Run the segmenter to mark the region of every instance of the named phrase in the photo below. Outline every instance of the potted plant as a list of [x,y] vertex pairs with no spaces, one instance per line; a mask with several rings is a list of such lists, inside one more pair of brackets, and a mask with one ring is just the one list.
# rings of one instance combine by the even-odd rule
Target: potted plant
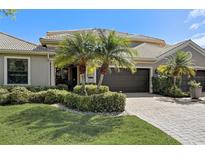
[[190,81],[188,84],[190,87],[190,95],[192,99],[199,99],[202,95],[202,88],[201,83],[194,80]]

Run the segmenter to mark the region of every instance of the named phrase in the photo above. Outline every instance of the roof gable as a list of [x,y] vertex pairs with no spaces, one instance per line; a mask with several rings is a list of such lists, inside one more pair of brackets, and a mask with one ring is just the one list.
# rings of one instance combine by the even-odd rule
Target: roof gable
[[157,57],[157,61],[155,62],[158,62],[167,57],[182,49],[187,46],[189,46],[195,49],[195,51],[199,52],[201,55],[205,56],[205,50],[201,47],[195,43],[191,40],[188,40],[181,42],[174,45],[167,49],[167,51],[166,51],[162,54]]

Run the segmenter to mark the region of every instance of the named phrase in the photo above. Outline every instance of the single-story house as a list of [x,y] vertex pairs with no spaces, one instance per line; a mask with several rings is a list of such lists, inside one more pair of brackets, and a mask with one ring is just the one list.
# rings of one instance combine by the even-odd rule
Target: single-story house
[[[90,31],[98,33],[99,29],[94,28],[94,29],[69,30],[63,31],[50,31],[46,33],[46,35],[40,38],[40,46],[0,32],[0,84],[8,85],[13,84],[43,86],[51,86],[59,84],[69,84],[70,86],[74,86],[80,82],[78,67],[74,65],[67,66],[63,69],[55,68],[54,66],[53,59],[55,55],[55,50],[59,42],[63,40],[67,37],[72,37],[73,33],[85,31]],[[136,49],[138,53],[138,57],[136,57],[136,63],[137,73],[133,74],[130,71],[123,69],[119,72],[112,71],[112,73],[106,75],[102,84],[109,85],[111,90],[115,91],[132,92],[152,92],[152,77],[154,76],[156,68],[161,64],[165,62],[165,58],[173,54],[179,50],[190,52],[192,53],[192,59],[195,65],[197,72],[196,78],[199,79],[203,86],[205,87],[205,50],[191,40],[183,41],[173,45],[167,44],[164,40],[148,36],[131,34],[119,32],[117,32],[118,35],[129,39],[131,43],[131,48]],[[86,83],[96,83],[100,74],[97,69],[92,75],[88,74],[86,76]],[[112,30],[105,29],[100,29],[107,33]]]

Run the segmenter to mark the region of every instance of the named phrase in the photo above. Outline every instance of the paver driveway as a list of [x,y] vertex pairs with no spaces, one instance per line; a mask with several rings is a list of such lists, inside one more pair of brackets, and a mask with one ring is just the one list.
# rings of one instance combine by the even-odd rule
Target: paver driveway
[[191,102],[189,98],[185,99],[174,99],[157,95],[144,93],[131,93],[127,95],[126,112],[129,114],[135,115],[150,123],[159,128],[179,141],[183,144],[205,144],[205,100],[200,102]]

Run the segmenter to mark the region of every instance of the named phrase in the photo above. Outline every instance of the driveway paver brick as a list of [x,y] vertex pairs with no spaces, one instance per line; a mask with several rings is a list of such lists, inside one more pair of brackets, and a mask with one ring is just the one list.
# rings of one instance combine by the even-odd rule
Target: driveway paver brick
[[159,128],[168,134],[176,139],[183,144],[205,144],[205,97],[199,102],[191,102],[190,98],[180,99],[175,99],[152,94],[144,93],[133,93],[131,94],[127,94],[126,111],[128,114],[135,115],[148,122]]

